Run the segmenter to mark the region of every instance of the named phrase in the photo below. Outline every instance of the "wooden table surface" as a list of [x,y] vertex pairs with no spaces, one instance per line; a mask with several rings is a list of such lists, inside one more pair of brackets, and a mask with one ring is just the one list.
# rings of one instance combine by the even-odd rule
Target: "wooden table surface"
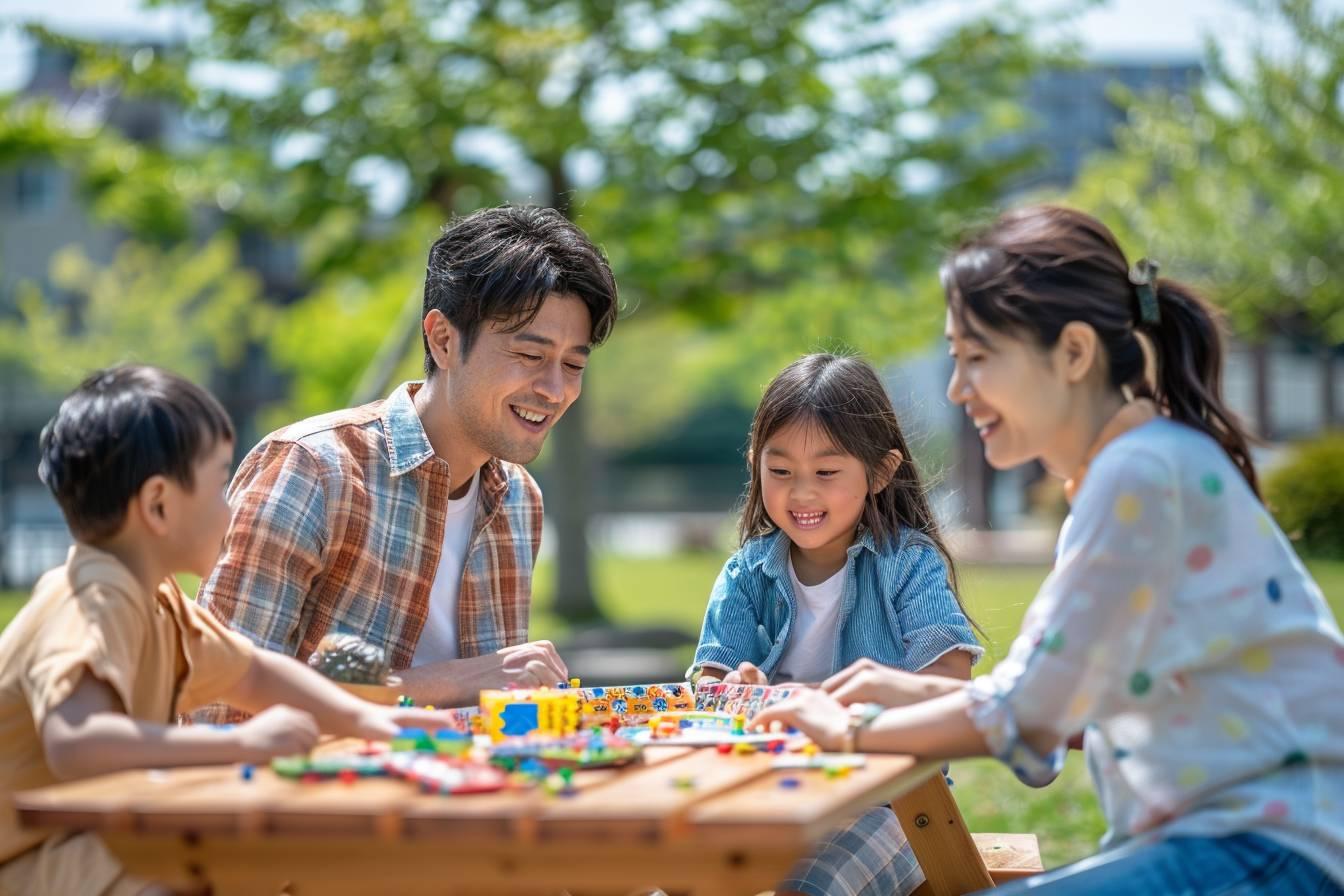
[[[404,781],[381,778],[303,784],[258,767],[251,781],[243,781],[238,766],[119,773],[22,793],[14,801],[25,826],[97,831],[132,873],[169,882],[209,882],[216,896],[286,892],[295,896],[392,893],[403,894],[628,894],[655,887],[698,896],[739,896],[767,890],[825,833],[915,787],[937,769],[902,755],[868,756],[866,767],[832,779],[819,770],[774,770],[771,754],[723,755],[712,749],[648,748],[643,764],[624,769],[577,772],[571,795],[550,795],[536,789],[461,796],[424,795]],[[780,786],[783,778],[798,778],[798,787]]]

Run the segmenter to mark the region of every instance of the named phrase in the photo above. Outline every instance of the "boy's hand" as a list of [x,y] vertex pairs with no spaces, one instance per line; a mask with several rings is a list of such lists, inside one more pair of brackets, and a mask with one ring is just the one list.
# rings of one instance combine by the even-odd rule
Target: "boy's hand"
[[741,662],[737,669],[730,672],[723,678],[723,684],[741,684],[757,686],[769,685],[768,677],[756,666],[749,662]]
[[390,740],[403,728],[420,728],[431,732],[443,728],[458,729],[451,712],[403,707],[391,707],[371,705],[357,718],[355,736],[371,740]]
[[236,731],[243,754],[243,761],[264,762],[276,757],[306,753],[316,745],[319,734],[319,728],[313,716],[307,712],[283,705],[277,705],[266,709],[237,727]]

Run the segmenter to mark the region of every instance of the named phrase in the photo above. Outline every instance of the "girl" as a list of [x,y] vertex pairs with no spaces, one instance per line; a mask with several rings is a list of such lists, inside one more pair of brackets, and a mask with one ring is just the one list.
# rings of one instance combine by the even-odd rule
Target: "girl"
[[[760,713],[757,721],[796,724],[826,748],[855,741],[865,750],[905,751],[927,757],[998,755],[1028,784],[1043,785],[1059,772],[1066,740],[1083,731],[1086,756],[1109,826],[1102,854],[994,893],[1089,894],[1302,894],[1340,896],[1344,884],[1344,639],[1319,590],[1260,501],[1246,435],[1221,399],[1221,338],[1214,312],[1186,286],[1155,277],[1156,266],[1141,262],[1133,275],[1114,237],[1100,222],[1077,211],[1032,206],[1009,213],[954,253],[941,270],[948,303],[947,335],[956,364],[947,394],[975,421],[990,464],[1004,469],[1036,458],[1065,482],[1073,510],[1061,533],[1055,568],[1030,608],[1007,659],[971,684],[944,678],[932,700],[927,679],[916,684],[896,670],[836,676],[833,694],[814,690]],[[894,707],[878,715],[846,710],[840,703],[866,699]]]
[[[814,353],[788,366],[767,388],[752,424],[748,454],[750,481],[739,530],[742,548],[728,560],[713,589],[691,675],[693,679],[765,684],[770,681],[819,682],[858,659],[868,657],[899,668],[967,679],[980,650],[956,595],[951,564],[887,394],[873,368],[856,358]],[[829,840],[776,889],[778,893],[835,894],[909,894],[924,880],[892,811],[885,807],[873,810]]]

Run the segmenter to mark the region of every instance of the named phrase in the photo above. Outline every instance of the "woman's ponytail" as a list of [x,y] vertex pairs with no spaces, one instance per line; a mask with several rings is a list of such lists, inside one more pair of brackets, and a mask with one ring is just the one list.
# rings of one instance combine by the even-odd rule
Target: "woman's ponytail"
[[1011,210],[951,254],[940,271],[950,310],[971,331],[971,321],[990,330],[1031,334],[1041,347],[1054,347],[1067,323],[1080,320],[1092,326],[1107,351],[1110,384],[1125,393],[1151,395],[1171,418],[1208,434],[1218,442],[1258,496],[1258,484],[1249,449],[1250,438],[1225,404],[1222,393],[1223,336],[1219,311],[1179,282],[1158,278],[1158,264],[1143,258],[1131,269],[1113,233],[1099,220],[1078,210],[1039,204]]
[[1250,438],[1237,418],[1225,404],[1222,396],[1223,344],[1223,325],[1221,313],[1187,286],[1172,280],[1162,279],[1155,283],[1158,312],[1157,321],[1143,320],[1139,329],[1151,342],[1156,352],[1156,400],[1172,419],[1201,430],[1217,441],[1241,472],[1253,491],[1259,496],[1258,482],[1250,453]]

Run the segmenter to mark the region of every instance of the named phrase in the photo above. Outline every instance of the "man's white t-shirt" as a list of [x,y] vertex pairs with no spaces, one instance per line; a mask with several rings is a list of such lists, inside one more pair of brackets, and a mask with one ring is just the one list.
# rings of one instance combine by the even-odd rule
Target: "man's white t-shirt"
[[821,583],[810,586],[801,583],[790,558],[789,573],[797,604],[797,609],[789,639],[773,679],[777,681],[817,683],[833,674],[837,639],[837,626],[847,570],[847,565]]
[[479,481],[479,470],[473,477],[466,495],[459,499],[448,501],[442,548],[436,573],[430,592],[428,611],[412,662],[413,667],[458,658],[458,626],[457,613],[462,575],[474,520]]

